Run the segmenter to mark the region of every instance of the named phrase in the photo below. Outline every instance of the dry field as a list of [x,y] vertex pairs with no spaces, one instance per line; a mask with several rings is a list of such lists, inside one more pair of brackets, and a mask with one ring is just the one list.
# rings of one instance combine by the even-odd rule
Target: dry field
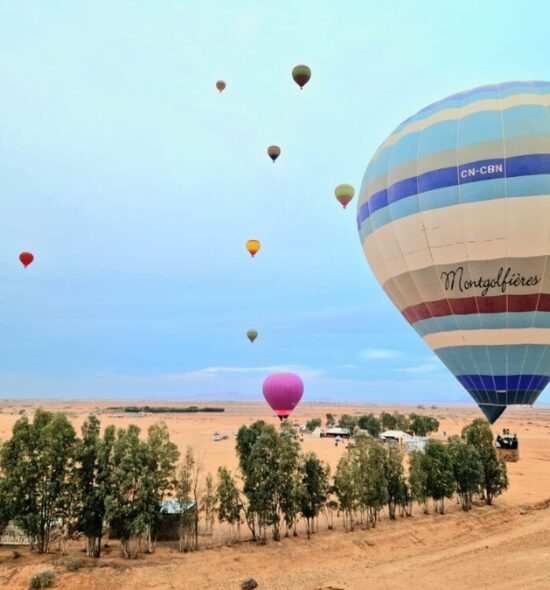
[[[518,589],[550,589],[550,408],[507,410],[498,424],[517,432],[520,438],[521,462],[509,466],[510,490],[496,501],[494,507],[478,506],[465,515],[451,502],[445,516],[423,515],[417,511],[413,517],[392,522],[384,519],[375,530],[346,533],[340,527],[335,531],[326,531],[321,520],[321,530],[308,542],[305,535],[260,547],[247,542],[204,550],[193,554],[179,554],[168,544],[161,544],[155,554],[129,562],[120,558],[117,543],[113,542],[103,558],[97,562],[82,554],[82,543],[71,542],[70,553],[81,558],[83,567],[75,573],[66,572],[61,555],[36,556],[21,548],[22,557],[13,560],[12,548],[0,547],[0,589],[26,590],[30,576],[40,570],[53,567],[60,573],[53,588],[84,590],[131,590],[136,589],[175,590],[192,589],[225,590],[238,589],[243,578],[255,577],[261,590],[391,590],[405,587],[409,590]],[[275,422],[263,404],[209,404],[225,406],[224,414],[167,415],[163,417],[181,451],[190,444],[201,459],[205,472],[215,472],[219,464],[235,468],[234,434],[240,426],[260,418]],[[6,439],[21,409],[31,412],[36,406],[65,411],[78,429],[90,411],[100,410],[102,423],[120,426],[136,423],[145,431],[149,425],[159,420],[161,416],[129,417],[105,413],[106,406],[125,404],[96,402],[3,402],[0,406],[0,439]],[[423,411],[437,416],[442,425],[437,437],[459,433],[463,425],[480,414],[474,407],[441,406]],[[340,406],[324,404],[305,404],[294,414],[298,422],[330,412],[337,414],[388,410],[417,411],[413,406]],[[344,449],[329,440],[304,438],[303,449],[313,451],[334,466]],[[229,440],[215,442],[211,439],[214,431],[229,434]]]

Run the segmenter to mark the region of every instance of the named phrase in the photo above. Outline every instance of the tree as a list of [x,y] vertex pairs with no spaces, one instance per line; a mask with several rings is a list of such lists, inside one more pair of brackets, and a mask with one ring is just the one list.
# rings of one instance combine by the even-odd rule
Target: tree
[[217,502],[217,512],[219,522],[228,522],[233,532],[235,525],[237,528],[237,539],[240,539],[240,525],[242,522],[242,516],[243,506],[238,487],[230,471],[224,467],[218,468],[218,482],[216,490]]
[[244,475],[247,471],[249,458],[254,444],[264,431],[272,429],[274,428],[262,420],[258,420],[249,426],[244,425],[238,430],[236,440],[236,450],[239,460],[239,467]]
[[426,445],[425,452],[426,458],[427,480],[427,488],[428,494],[434,501],[436,512],[444,514],[444,500],[453,496],[455,489],[455,484],[453,466],[448,446],[438,441],[429,440]]
[[337,465],[336,472],[334,478],[334,490],[338,499],[339,509],[343,513],[344,529],[354,531],[354,514],[357,504],[357,489],[355,483],[355,476],[353,463],[348,454],[344,454],[340,459]]
[[49,552],[51,533],[58,518],[66,516],[66,508],[70,503],[71,486],[70,481],[74,465],[75,445],[76,433],[64,414],[47,412],[38,408],[31,424],[26,416],[21,418],[14,425],[11,438],[2,447],[0,457],[0,466],[4,475],[2,488],[6,511],[13,515],[18,525],[24,530],[31,540],[31,549],[41,553]]
[[412,499],[422,506],[425,514],[428,514],[428,500],[429,496],[428,483],[428,458],[423,452],[417,451],[412,451],[409,455],[409,486]]
[[483,477],[483,468],[478,451],[474,446],[466,442],[458,436],[454,436],[449,438],[449,449],[452,461],[454,474],[456,483],[456,488],[460,498],[462,507],[465,511],[470,510],[472,506],[472,498],[475,493],[479,493]]
[[397,420],[394,414],[389,413],[384,411],[380,415],[380,419],[383,430],[393,430],[397,429]]
[[213,479],[210,473],[206,475],[205,486],[205,491],[203,497],[202,496],[201,508],[204,513],[206,534],[212,535],[215,515],[216,495]]
[[100,557],[106,507],[106,499],[110,492],[109,477],[112,466],[112,450],[115,437],[115,428],[111,426],[107,427],[102,438],[100,436],[100,422],[96,416],[90,415],[81,428],[82,438],[77,442],[76,455],[77,467],[75,471],[76,494],[78,503],[77,522],[78,529],[86,535],[86,552],[89,557]]
[[328,474],[328,470],[314,453],[307,453],[303,459],[300,467],[301,477],[301,493],[299,499],[300,511],[302,515],[306,520],[306,524],[307,538],[310,539],[314,520],[317,516],[327,500]]
[[153,553],[155,544],[154,535],[161,522],[161,508],[165,495],[171,496],[175,488],[175,475],[176,465],[179,458],[179,452],[177,447],[170,439],[168,428],[165,423],[152,424],[148,430],[148,436],[145,448],[146,462],[143,466],[143,480],[142,493],[146,506],[146,519],[147,523],[146,534],[147,552]]
[[377,438],[381,431],[382,426],[380,420],[371,413],[359,417],[357,424],[362,430],[366,430],[372,437]]
[[409,416],[409,428],[418,436],[427,436],[429,433],[438,431],[439,425],[439,421],[433,417],[411,413]]
[[357,419],[351,415],[345,414],[339,417],[338,426],[341,428],[349,430],[352,433],[357,425]]
[[199,500],[199,480],[201,468],[200,462],[196,461],[194,455],[192,447],[187,447],[183,461],[179,469],[176,486],[176,496],[181,508],[179,530],[179,551],[184,552],[198,549],[198,522]]
[[349,451],[353,460],[354,472],[354,479],[358,501],[358,505],[362,513],[366,513],[366,526],[376,527],[381,509],[388,501],[388,483],[384,469],[386,449],[379,441],[367,439],[359,439]]
[[396,507],[405,503],[405,484],[403,464],[403,456],[401,451],[396,447],[390,446],[385,449],[385,454],[383,463],[384,473],[387,484],[387,501],[389,518],[394,521],[396,517]]
[[289,536],[289,531],[293,529],[293,533],[296,537],[296,524],[300,506],[299,502],[301,491],[301,486],[299,466],[300,462],[300,446],[295,440],[287,438],[282,438],[280,433],[277,448],[277,452],[278,456],[277,467],[278,486],[277,499],[285,524],[285,536]]
[[468,425],[462,430],[462,437],[470,444],[475,447],[479,455],[483,468],[483,476],[481,484],[482,496],[485,500],[487,504],[491,505],[494,497],[503,493],[508,487],[508,480],[506,464],[498,459],[493,443],[493,436],[489,424],[483,419],[478,418]]
[[[120,538],[123,553],[126,558],[135,557],[141,549],[141,536],[145,533],[146,551],[151,552],[155,549],[153,534],[161,519],[161,505],[166,493],[170,494],[174,487],[174,476],[175,466],[179,453],[176,446],[169,439],[168,429],[165,424],[155,424],[149,428],[146,442],[140,440],[140,429],[132,424],[126,429],[118,429],[112,448],[112,461],[109,482],[109,492],[105,500],[105,516],[112,534]],[[137,549],[131,549],[131,541],[139,538]]]
[[306,422],[306,429],[310,432],[321,426],[322,422],[320,418],[315,418]]
[[336,422],[334,415],[331,413],[327,413],[325,417],[325,423],[327,428],[331,428],[335,426]]

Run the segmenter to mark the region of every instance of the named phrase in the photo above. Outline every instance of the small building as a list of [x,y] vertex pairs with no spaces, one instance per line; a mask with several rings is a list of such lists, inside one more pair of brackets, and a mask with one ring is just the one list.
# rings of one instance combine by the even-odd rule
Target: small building
[[397,430],[391,430],[381,433],[379,437],[383,442],[396,445],[405,448],[408,453],[414,450],[423,451],[427,441],[426,437],[413,436],[406,432]]
[[324,434],[320,427],[317,427],[312,431],[310,436],[313,438],[320,438],[324,436]]
[[176,499],[171,499],[163,502],[161,506],[161,521],[157,531],[156,532],[156,538],[160,541],[174,541],[179,539],[179,529],[181,521],[181,516],[183,512],[191,511],[195,510],[195,501],[189,501],[184,505]]
[[343,438],[350,438],[351,434],[350,430],[345,428],[335,427],[328,429],[325,433],[325,437],[330,438],[334,438],[338,437]]
[[13,521],[10,521],[0,533],[0,545],[25,546],[30,544],[30,540],[26,533]]

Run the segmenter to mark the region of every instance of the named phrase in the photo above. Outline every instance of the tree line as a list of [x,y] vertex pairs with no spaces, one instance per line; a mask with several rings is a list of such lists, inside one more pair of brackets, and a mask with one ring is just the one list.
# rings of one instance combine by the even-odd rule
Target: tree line
[[140,552],[152,552],[163,522],[162,505],[170,497],[183,509],[176,515],[180,552],[199,548],[200,535],[212,535],[215,525],[228,527],[232,540],[238,540],[244,525],[256,543],[298,534],[298,522],[303,521],[308,538],[319,529],[319,518],[324,518],[329,529],[334,528],[335,516],[341,516],[345,530],[374,527],[385,512],[390,519],[411,515],[415,504],[427,512],[431,503],[437,513],[444,513],[445,500],[457,495],[465,511],[471,509],[475,495],[489,504],[508,487],[505,464],[497,459],[490,428],[484,420],[475,420],[447,443],[429,440],[424,453],[412,452],[407,462],[400,448],[360,435],[345,452],[334,471],[313,452],[303,452],[290,423],[284,422],[280,430],[262,421],[240,427],[236,437],[237,473],[220,466],[215,477],[204,473],[191,447],[181,456],[163,423],[150,426],[145,437],[134,424],[124,428],[106,427],[102,434],[98,417],[89,415],[78,435],[64,414],[37,410],[32,421],[23,416],[14,425],[12,435],[0,448],[0,527],[13,520],[28,536],[32,551],[49,552],[54,531],[59,532],[62,543],[76,533],[85,536],[87,556],[100,557],[103,538],[119,538],[124,556],[133,558]]
[[[396,412],[390,413],[383,411],[377,417],[372,413],[355,416],[344,414],[337,418],[333,413],[327,413],[325,417],[325,427],[331,428],[336,426],[347,429],[352,432],[358,429],[364,430],[373,437],[378,437],[382,431],[391,430],[399,430],[407,432],[412,432],[419,436],[426,436],[431,433],[437,431],[439,427],[439,422],[435,417],[431,416],[414,413],[407,415]],[[322,426],[322,418],[314,418],[307,421],[306,426],[307,431],[312,431],[316,428]]]

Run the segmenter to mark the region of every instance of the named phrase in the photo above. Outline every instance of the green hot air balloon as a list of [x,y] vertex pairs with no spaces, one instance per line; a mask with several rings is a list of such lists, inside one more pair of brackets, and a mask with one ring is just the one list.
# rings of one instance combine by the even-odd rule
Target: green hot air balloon
[[256,331],[257,330],[251,329],[247,331],[247,336],[251,343],[253,343],[257,337],[258,336],[258,332]]
[[267,152],[272,161],[275,162],[281,153],[281,150],[279,146],[273,145],[268,147]]
[[310,68],[306,65],[298,65],[293,68],[292,72],[292,76],[295,82],[299,85],[302,90],[304,85],[308,83],[311,77],[311,72]]
[[335,189],[335,197],[343,207],[345,209],[346,207],[353,198],[355,193],[354,187],[349,184],[339,184]]

